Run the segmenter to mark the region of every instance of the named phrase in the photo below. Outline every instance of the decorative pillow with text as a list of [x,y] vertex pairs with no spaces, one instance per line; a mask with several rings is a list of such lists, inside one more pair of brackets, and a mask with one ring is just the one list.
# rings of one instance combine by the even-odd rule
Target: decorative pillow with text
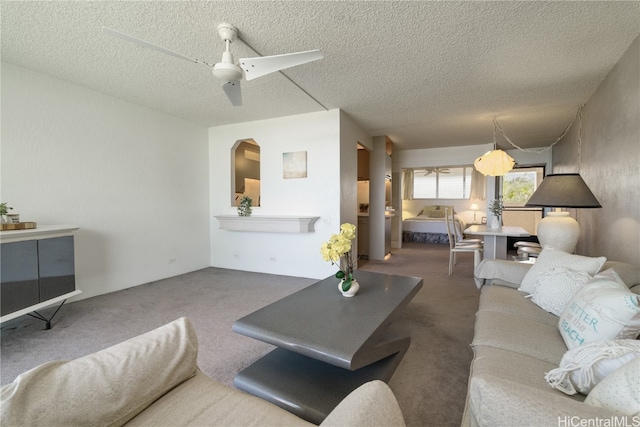
[[591,342],[602,340],[621,339],[634,339],[640,334],[640,296],[631,292],[621,280],[614,270],[611,269],[597,275],[573,296],[565,308],[559,320],[559,330],[566,344],[569,349]]

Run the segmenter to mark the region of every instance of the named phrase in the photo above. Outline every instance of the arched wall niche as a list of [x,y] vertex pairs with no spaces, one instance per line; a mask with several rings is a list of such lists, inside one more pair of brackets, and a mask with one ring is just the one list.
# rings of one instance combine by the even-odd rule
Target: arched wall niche
[[243,196],[247,196],[252,199],[254,207],[260,206],[260,146],[253,138],[237,140],[231,150],[231,193],[232,195],[231,206],[238,206]]

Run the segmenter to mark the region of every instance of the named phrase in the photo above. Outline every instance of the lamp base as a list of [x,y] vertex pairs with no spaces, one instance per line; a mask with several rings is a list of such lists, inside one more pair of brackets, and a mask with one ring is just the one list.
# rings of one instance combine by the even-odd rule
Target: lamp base
[[550,213],[538,223],[537,230],[537,237],[543,249],[549,247],[569,253],[573,253],[580,236],[580,227],[576,220],[569,216],[569,212],[559,212],[555,211]]

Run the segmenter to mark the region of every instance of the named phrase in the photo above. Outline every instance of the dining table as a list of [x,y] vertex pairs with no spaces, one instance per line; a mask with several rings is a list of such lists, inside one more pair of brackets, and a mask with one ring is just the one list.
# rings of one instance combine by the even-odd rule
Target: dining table
[[484,244],[483,259],[507,259],[507,237],[529,237],[530,235],[524,228],[516,226],[505,226],[495,229],[489,227],[485,225],[472,225],[464,230],[464,235],[473,235],[484,236]]

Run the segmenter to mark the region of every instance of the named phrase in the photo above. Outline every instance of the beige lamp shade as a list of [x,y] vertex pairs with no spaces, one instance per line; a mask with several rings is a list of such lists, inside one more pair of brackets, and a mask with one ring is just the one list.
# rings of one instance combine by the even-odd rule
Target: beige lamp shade
[[515,164],[515,160],[502,150],[497,149],[488,152],[474,161],[475,168],[481,173],[486,176],[501,176],[512,170]]

